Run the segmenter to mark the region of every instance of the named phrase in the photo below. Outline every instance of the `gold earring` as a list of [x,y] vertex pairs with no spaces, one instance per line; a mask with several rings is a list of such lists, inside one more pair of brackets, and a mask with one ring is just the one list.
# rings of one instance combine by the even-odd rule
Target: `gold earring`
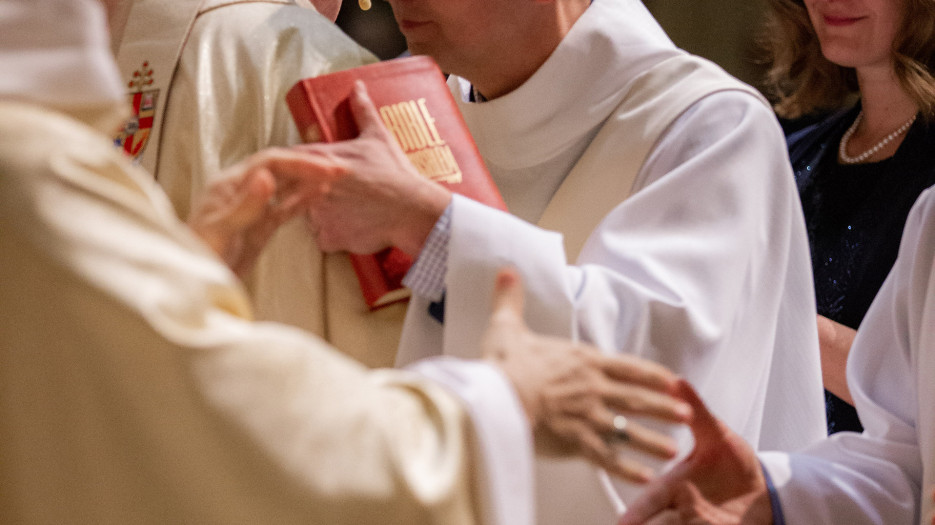
[[364,11],[366,11],[370,9],[372,5],[370,0],[358,0],[359,4],[359,7]]

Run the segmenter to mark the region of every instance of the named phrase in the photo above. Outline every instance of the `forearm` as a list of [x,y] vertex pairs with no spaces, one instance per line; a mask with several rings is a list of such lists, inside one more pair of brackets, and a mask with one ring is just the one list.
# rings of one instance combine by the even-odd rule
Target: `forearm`
[[[508,433],[517,426],[525,432],[524,416],[508,410],[503,401],[496,415],[481,407],[489,420],[498,415],[498,423],[486,425],[501,431],[499,436],[482,435],[475,423],[474,400],[459,399],[457,388],[448,390],[411,372],[383,371],[369,373],[322,344],[269,324],[246,335],[242,329],[238,334],[241,346],[213,352],[198,364],[199,377],[209,404],[217,408],[234,427],[240,427],[256,446],[256,450],[302,486],[296,497],[318,504],[322,520],[335,523],[357,523],[373,521],[375,515],[392,522],[432,523],[450,520],[455,523],[530,523],[522,519],[511,521],[493,520],[484,505],[516,477],[525,474],[520,462],[531,461],[530,439]],[[498,465],[481,452],[490,448],[502,462],[513,453],[524,460],[512,460],[514,478],[502,480]],[[477,374],[462,374],[454,381],[475,382],[475,391],[501,393],[490,381],[476,381]],[[516,505],[528,504],[528,497]]]
[[818,329],[823,382],[825,389],[853,406],[854,402],[847,384],[846,373],[846,365],[851,346],[858,331],[819,315],[818,320]]

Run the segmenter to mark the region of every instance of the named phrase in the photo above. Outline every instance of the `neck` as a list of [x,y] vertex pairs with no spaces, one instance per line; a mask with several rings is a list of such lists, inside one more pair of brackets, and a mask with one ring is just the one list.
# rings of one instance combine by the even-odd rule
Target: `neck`
[[473,71],[464,71],[459,74],[470,81],[481,94],[490,99],[504,95],[514,90],[524,83],[544,64],[588,7],[590,0],[523,0],[528,11],[523,17],[523,26],[514,32],[514,43],[497,56],[476,61],[476,66]]
[[899,127],[917,113],[919,109],[910,96],[904,91],[891,67],[868,70],[858,69],[857,73],[863,113],[863,121],[855,134],[855,138],[865,135],[872,139],[873,135],[879,136],[884,135]]
[[905,137],[908,128],[918,111],[916,104],[901,87],[891,67],[870,69],[860,67],[857,72],[862,104],[862,117],[852,125],[844,135],[839,146],[839,158],[842,162],[851,163],[870,161],[875,162],[891,157],[895,154]]

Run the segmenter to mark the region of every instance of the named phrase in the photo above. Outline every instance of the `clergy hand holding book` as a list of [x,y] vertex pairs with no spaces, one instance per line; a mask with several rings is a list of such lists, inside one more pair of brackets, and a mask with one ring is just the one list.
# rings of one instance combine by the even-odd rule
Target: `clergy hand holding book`
[[412,257],[417,256],[434,225],[451,201],[451,191],[420,175],[384,125],[363,84],[358,82],[350,99],[351,110],[361,132],[356,139],[331,143],[314,143],[297,147],[321,159],[321,170],[317,175],[317,186],[309,211],[310,224],[323,251],[345,251],[364,254],[377,252],[393,245]]
[[323,153],[323,165],[327,165],[319,199],[315,202],[309,215],[321,249],[325,251],[349,251],[367,305],[372,309],[409,297],[401,282],[433,226],[451,200],[451,191],[503,210],[507,209],[477,150],[439,68],[430,57],[416,56],[373,64],[299,81],[285,97],[304,141],[332,143],[334,147],[310,146],[309,151]]

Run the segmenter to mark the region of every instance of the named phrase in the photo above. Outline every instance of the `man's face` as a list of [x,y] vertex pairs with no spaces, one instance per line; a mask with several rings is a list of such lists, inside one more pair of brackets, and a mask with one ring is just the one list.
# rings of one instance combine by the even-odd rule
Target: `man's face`
[[515,31],[522,31],[522,24],[517,19],[528,2],[524,0],[387,0],[391,5],[397,22],[413,54],[424,54],[432,56],[446,72],[467,76],[469,72],[481,67],[485,60],[491,60],[509,46]]

